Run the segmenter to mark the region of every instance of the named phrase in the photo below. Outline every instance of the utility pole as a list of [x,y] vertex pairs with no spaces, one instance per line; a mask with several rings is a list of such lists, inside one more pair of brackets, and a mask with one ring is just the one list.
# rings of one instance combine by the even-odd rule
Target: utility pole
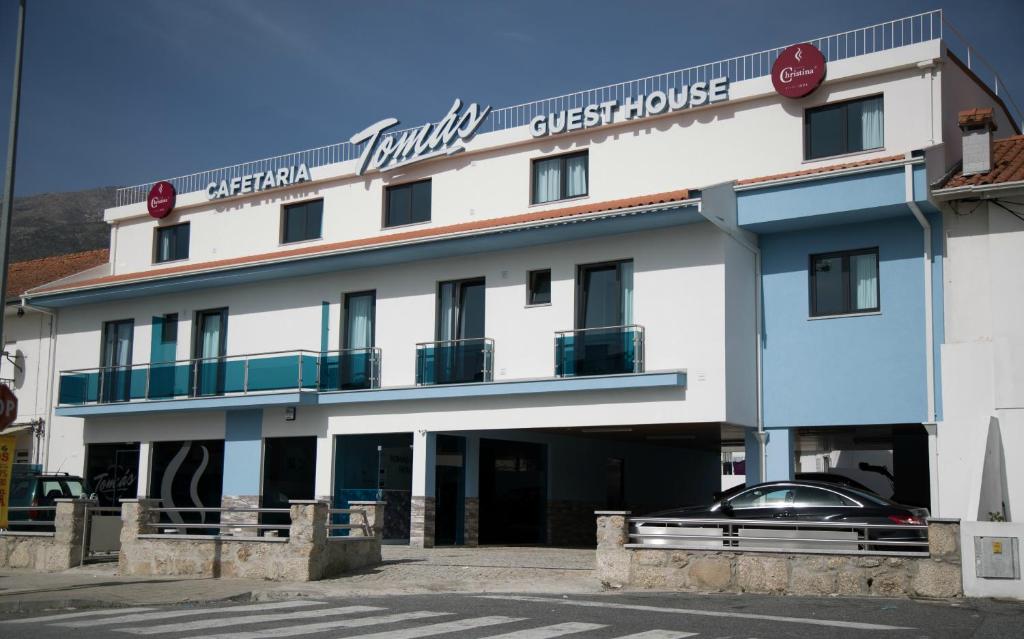
[[[5,176],[2,207],[0,211],[0,269],[0,307],[5,308],[7,295],[7,279],[9,260],[10,228],[12,219],[18,127],[20,104],[20,96],[26,0],[19,0],[18,21],[15,56],[6,170]],[[0,342],[4,339],[4,313],[0,311]]]

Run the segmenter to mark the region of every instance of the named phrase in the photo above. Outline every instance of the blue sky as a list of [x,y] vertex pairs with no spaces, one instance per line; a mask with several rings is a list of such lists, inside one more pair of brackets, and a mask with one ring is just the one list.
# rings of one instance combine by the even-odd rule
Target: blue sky
[[[975,0],[946,5],[908,0],[721,2],[573,2],[518,0],[511,2],[348,2],[321,0],[29,0],[17,182],[17,195],[140,183],[340,141],[381,118],[395,116],[410,126],[441,117],[456,97],[498,107],[725,58],[939,8],[994,65],[1024,106],[1024,0]],[[0,149],[6,149],[17,0],[0,0]]]

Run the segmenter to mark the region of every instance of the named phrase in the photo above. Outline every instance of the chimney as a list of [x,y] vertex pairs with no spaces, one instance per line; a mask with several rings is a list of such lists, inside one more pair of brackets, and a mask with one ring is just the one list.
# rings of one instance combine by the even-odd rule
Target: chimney
[[992,148],[992,134],[997,128],[993,118],[993,110],[989,108],[976,108],[959,112],[959,126],[962,131],[962,175],[967,176],[986,173],[991,171],[993,165]]

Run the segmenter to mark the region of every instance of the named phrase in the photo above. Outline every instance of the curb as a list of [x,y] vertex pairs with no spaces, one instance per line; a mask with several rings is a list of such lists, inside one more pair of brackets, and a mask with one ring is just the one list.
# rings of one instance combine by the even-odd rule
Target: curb
[[[146,606],[165,606],[190,605],[230,602],[237,603],[248,603],[260,601],[256,592],[251,591],[227,597],[204,599],[188,599],[177,601],[169,601],[147,602],[140,601],[127,603],[119,600],[93,599],[76,599],[72,598],[62,599],[16,600],[8,602],[0,601],[0,615],[19,614],[65,610],[109,609],[118,608],[132,608]],[[32,594],[29,591],[17,594]]]

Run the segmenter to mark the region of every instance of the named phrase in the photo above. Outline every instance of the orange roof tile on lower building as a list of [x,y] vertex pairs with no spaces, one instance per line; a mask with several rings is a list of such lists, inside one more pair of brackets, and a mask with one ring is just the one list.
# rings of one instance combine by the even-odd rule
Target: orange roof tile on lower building
[[898,161],[904,159],[904,155],[900,154],[846,163],[818,167],[796,171],[744,179],[737,181],[737,185],[741,186],[799,177],[826,173]]
[[961,168],[955,173],[942,185],[941,190],[969,186],[996,185],[1006,183],[1024,181],[1024,135],[1017,135],[1011,137],[993,141],[992,146],[993,163],[990,171],[986,173],[970,175],[965,177]]
[[690,190],[684,189],[662,193],[541,211],[430,228],[425,228],[345,241],[253,255],[101,277],[78,281],[68,286],[52,285],[32,289],[32,293],[39,294],[60,290],[74,290],[162,277],[186,274],[223,268],[240,267],[281,259],[322,256],[351,249],[379,246],[405,241],[434,238],[443,238],[469,232],[521,225],[549,220],[684,201],[690,198]]
[[52,256],[31,260],[11,263],[8,270],[7,283],[7,300],[16,299],[26,291],[64,278],[100,265],[109,261],[109,249],[97,249],[88,251]]

